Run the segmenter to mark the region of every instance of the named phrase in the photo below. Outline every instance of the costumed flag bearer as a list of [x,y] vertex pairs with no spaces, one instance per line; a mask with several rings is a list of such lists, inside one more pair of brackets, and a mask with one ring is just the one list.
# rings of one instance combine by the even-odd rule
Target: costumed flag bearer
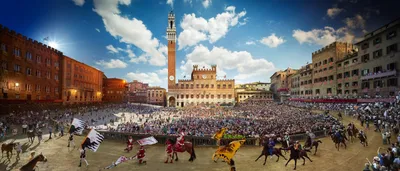
[[145,164],[148,162],[144,160],[145,155],[145,151],[144,146],[140,146],[140,148],[137,154],[137,158],[139,162],[139,164],[143,164],[141,163]]
[[89,165],[86,159],[86,149],[84,146],[81,150],[80,148],[80,160],[79,167],[81,167],[82,160],[83,161],[85,161],[86,165],[86,166],[90,166]]
[[134,139],[130,136],[129,135],[127,142],[127,149],[126,147],[125,151],[130,152],[133,148]]

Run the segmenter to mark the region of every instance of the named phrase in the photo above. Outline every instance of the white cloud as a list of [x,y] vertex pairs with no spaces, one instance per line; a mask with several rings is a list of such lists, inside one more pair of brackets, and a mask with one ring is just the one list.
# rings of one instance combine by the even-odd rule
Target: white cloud
[[248,41],[244,44],[249,45],[254,45],[257,44],[253,41]]
[[177,49],[182,49],[188,46],[193,46],[202,41],[209,40],[210,43],[214,43],[226,35],[230,27],[236,26],[237,24],[241,25],[246,24],[247,20],[238,21],[246,15],[246,11],[242,11],[236,14],[234,6],[229,6],[225,8],[225,12],[219,14],[215,17],[213,17],[207,20],[201,17],[196,17],[195,13],[189,14],[185,14],[182,21],[180,25],[183,30],[178,37],[178,42],[179,48]]
[[85,0],[72,0],[75,4],[75,5],[79,6],[83,6],[85,2]]
[[106,46],[106,49],[109,50],[109,53],[118,53],[119,51],[114,47],[112,46],[114,45],[110,45]]
[[152,86],[157,86],[162,85],[162,83],[166,84],[168,78],[162,79],[161,80],[157,73],[153,72],[147,73],[139,73],[129,72],[128,74],[127,72],[126,78],[129,80],[137,80],[143,82],[149,83],[151,87]]
[[118,59],[110,59],[110,61],[109,62],[102,60],[94,62],[98,65],[102,66],[102,67],[107,69],[118,68],[126,68],[127,66],[128,65],[124,62]]
[[346,26],[352,29],[358,29],[356,28],[364,29],[365,27],[366,22],[362,16],[358,14],[356,15],[355,16],[351,18],[347,18],[343,21],[346,23]]
[[360,15],[358,15],[358,14],[351,18],[347,18],[343,21],[346,25],[335,30],[334,28],[327,26],[326,26],[322,29],[313,29],[309,31],[304,31],[299,29],[295,30],[293,30],[293,34],[292,36],[301,44],[306,43],[315,44],[323,46],[327,45],[334,42],[335,41],[343,41],[351,43],[357,42],[357,40],[361,40],[354,35],[354,30],[357,29],[362,29],[363,32],[366,31],[365,28],[366,22],[364,18]]
[[213,0],[203,0],[202,5],[205,7],[203,8],[207,8],[211,5],[212,1]]
[[168,68],[164,68],[160,70],[157,70],[157,73],[160,75],[164,75],[165,77],[168,73]]
[[127,17],[121,15],[118,5],[130,5],[131,0],[94,0],[94,10],[97,14],[101,16],[107,32],[111,33],[110,34],[121,42],[134,45],[143,51],[143,55],[145,55],[145,57],[150,59],[145,61],[149,62],[149,64],[157,66],[164,66],[166,63],[166,55],[162,51],[164,46],[157,38],[153,38],[152,32],[148,30],[145,24],[141,20],[134,18],[131,19]]
[[330,27],[326,27],[323,29],[314,29],[310,31],[304,31],[299,29],[297,30],[293,30],[293,34],[292,36],[301,44],[306,43],[315,44],[323,46],[327,45],[333,42],[338,38],[334,29]]
[[95,29],[96,31],[100,33],[100,29],[96,28]]
[[220,77],[226,75],[226,70],[236,70],[239,75],[233,76],[227,76],[227,78],[232,78],[237,79],[243,81],[255,81],[264,80],[268,78],[268,74],[275,69],[275,66],[270,62],[264,59],[257,59],[252,56],[249,52],[245,51],[230,51],[222,47],[215,47],[211,50],[204,46],[200,44],[200,45],[195,46],[193,51],[186,55],[186,62],[179,67],[184,75],[190,75],[193,65],[196,64],[200,67],[204,66],[208,68],[213,64],[217,64],[217,75]]
[[173,1],[175,0],[167,0],[166,4],[171,5],[169,6],[173,7]]
[[345,10],[343,9],[339,9],[341,8],[332,7],[334,8],[330,8],[327,10],[327,14],[330,18],[334,19],[333,18],[343,11]]
[[286,40],[283,39],[283,37],[278,37],[274,34],[276,33],[272,33],[270,36],[262,38],[260,41],[262,43],[266,45],[271,48],[275,48],[284,43]]
[[142,63],[140,62],[144,63],[148,61],[148,57],[145,55],[147,54],[143,54],[138,57],[131,57],[129,61],[129,62],[134,63]]

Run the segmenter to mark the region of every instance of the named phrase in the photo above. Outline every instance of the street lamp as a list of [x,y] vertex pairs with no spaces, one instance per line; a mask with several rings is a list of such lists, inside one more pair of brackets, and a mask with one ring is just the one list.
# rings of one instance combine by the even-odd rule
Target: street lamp
[[15,83],[15,86],[18,87],[19,87],[19,83]]

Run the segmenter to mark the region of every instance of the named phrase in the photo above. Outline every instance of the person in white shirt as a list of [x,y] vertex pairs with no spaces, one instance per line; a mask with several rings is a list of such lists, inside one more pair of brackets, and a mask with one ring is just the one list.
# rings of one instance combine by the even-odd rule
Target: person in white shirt
[[15,148],[15,149],[17,153],[16,159],[17,161],[20,160],[20,156],[19,156],[21,152],[22,154],[22,147],[20,143],[21,142],[17,142]]

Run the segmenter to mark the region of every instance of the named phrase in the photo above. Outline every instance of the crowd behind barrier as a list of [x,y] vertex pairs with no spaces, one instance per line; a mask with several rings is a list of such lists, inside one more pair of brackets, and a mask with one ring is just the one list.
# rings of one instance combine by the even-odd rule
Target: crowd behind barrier
[[[104,134],[105,139],[115,140],[123,142],[125,142],[128,138],[130,136],[135,140],[140,140],[138,139],[146,138],[152,136],[158,141],[158,144],[165,144],[167,139],[176,139],[177,137],[178,136],[162,135],[140,134],[136,134],[119,132],[115,132],[99,131],[103,136]],[[185,140],[194,143],[194,145],[199,146],[215,146],[216,142],[216,140],[211,138],[211,136],[200,137],[196,136],[185,136]],[[268,139],[264,137],[259,137],[255,138],[249,137],[251,138],[245,138],[246,140],[245,145],[254,146],[260,146],[263,142],[268,140]],[[301,140],[305,140],[307,136],[307,134],[293,134],[295,135],[290,135],[290,139],[293,141]],[[326,131],[316,131],[318,132],[313,132],[317,138],[321,138],[327,136],[328,132]],[[238,140],[239,139],[221,139],[220,144],[221,145],[226,145],[233,141]]]

